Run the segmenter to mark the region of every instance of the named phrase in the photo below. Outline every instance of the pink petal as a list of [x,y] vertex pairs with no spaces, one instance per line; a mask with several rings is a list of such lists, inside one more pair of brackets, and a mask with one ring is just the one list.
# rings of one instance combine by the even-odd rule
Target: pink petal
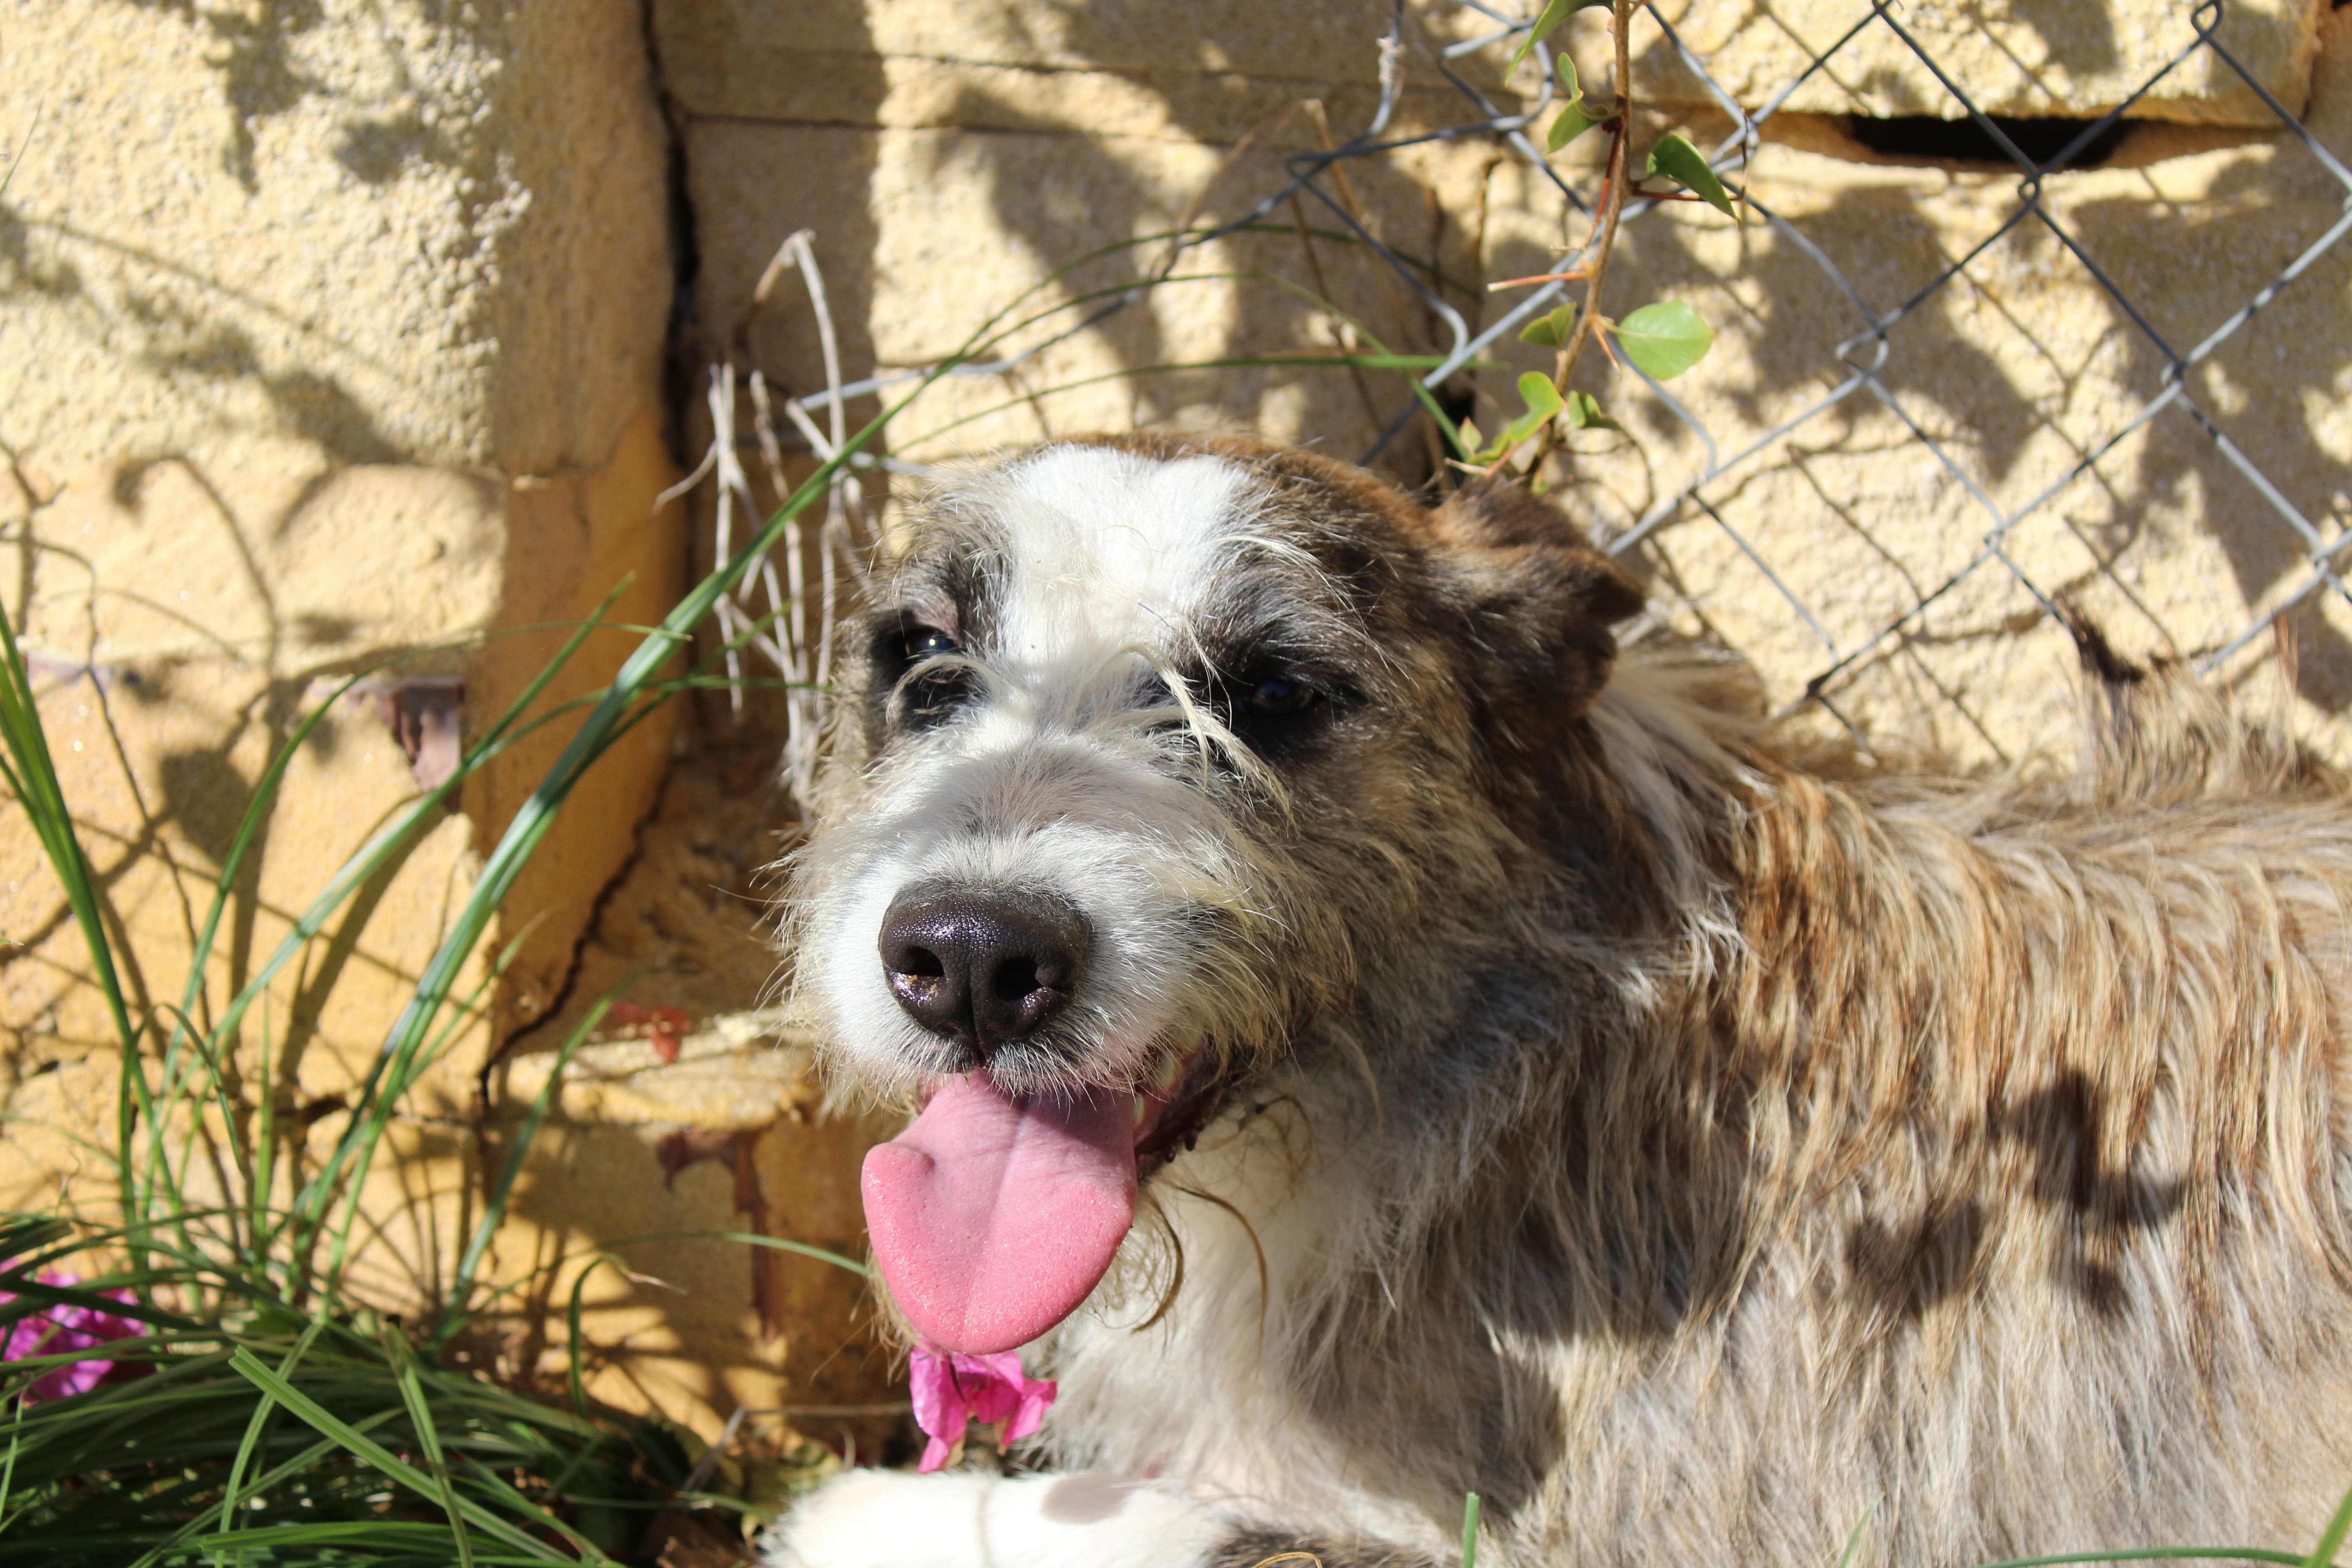
[[987,1425],[1010,1419],[1018,1409],[1024,1375],[1017,1352],[1007,1352],[978,1356],[958,1353],[953,1359],[958,1378],[970,1402],[972,1418]]
[[[0,1341],[0,1361],[67,1354],[147,1333],[145,1324],[118,1315],[79,1305],[59,1305],[11,1324]],[[106,1381],[110,1375],[134,1376],[147,1369],[136,1363],[119,1363],[110,1358],[96,1358],[59,1365],[37,1378],[25,1393],[27,1404],[87,1392]],[[63,1287],[79,1283],[79,1277],[68,1274],[39,1275],[40,1283]],[[104,1292],[105,1299],[129,1303],[134,1299],[125,1290]],[[0,1302],[16,1300],[13,1294],[0,1290]]]
[[1019,1408],[1006,1429],[1005,1440],[1009,1442],[1024,1437],[1039,1430],[1045,1413],[1057,1397],[1057,1384],[1052,1380],[1029,1380],[1024,1377],[1020,1394]]
[[967,1397],[958,1383],[950,1355],[927,1348],[917,1348],[909,1357],[910,1392],[917,1426],[938,1444],[951,1445],[962,1436],[971,1415]]
[[973,1419],[985,1424],[1006,1423],[1005,1440],[1012,1441],[1036,1432],[1057,1391],[1055,1382],[1027,1378],[1017,1351],[978,1355],[941,1352],[926,1344],[912,1352],[909,1361],[910,1392],[917,1426],[930,1438],[918,1469],[927,1472],[942,1468]]

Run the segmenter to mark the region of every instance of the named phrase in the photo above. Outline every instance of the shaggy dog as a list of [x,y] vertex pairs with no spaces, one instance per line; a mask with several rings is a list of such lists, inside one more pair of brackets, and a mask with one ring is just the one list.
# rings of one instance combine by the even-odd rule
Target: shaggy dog
[[803,1568],[1244,1568],[1307,1552],[1325,1568],[1454,1563],[1465,1492],[1483,1494],[1480,1564],[1800,1564],[1939,1565],[2105,1547],[2308,1543],[2352,1473],[2346,1033],[2352,995],[2352,807],[2329,774],[2178,679],[2118,664],[2090,638],[2095,736],[2073,781],[1995,784],[1808,764],[1766,732],[1724,661],[1614,645],[1643,595],[1552,507],[1517,489],[1475,487],[1429,510],[1351,468],[1255,443],[1146,436],[1034,449],[947,489],[894,541],[859,623],[793,907],[800,976],[845,1073],[927,1108],[864,1179],[877,1258],[910,1329],[954,1351],[1026,1350],[1060,1384],[1037,1472],[845,1473],[771,1532],[770,1561]]

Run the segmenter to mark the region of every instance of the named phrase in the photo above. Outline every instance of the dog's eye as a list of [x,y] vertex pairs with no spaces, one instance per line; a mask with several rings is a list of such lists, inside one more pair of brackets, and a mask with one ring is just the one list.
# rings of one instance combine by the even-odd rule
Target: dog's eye
[[1355,706],[1356,695],[1343,676],[1332,672],[1311,677],[1299,671],[1288,658],[1277,653],[1268,657],[1238,657],[1224,668],[1197,678],[1201,697],[1243,743],[1262,759],[1275,762],[1315,742],[1336,717]]
[[894,724],[919,731],[950,719],[973,693],[970,672],[957,664],[927,665],[927,661],[946,658],[962,652],[954,636],[940,628],[910,619],[877,628],[874,647],[874,700]]
[[1319,699],[1319,693],[1302,682],[1285,677],[1276,677],[1260,681],[1251,691],[1247,700],[1250,710],[1260,715],[1277,717],[1297,714],[1311,706]]
[[935,627],[917,626],[908,628],[905,634],[902,651],[904,658],[910,665],[930,657],[953,654],[959,651],[954,639],[948,634]]

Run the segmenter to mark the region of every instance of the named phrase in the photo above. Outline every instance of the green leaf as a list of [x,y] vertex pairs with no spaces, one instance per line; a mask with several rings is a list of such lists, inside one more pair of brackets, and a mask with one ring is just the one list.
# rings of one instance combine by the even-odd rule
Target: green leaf
[[1555,56],[1555,72],[1564,101],[1571,103],[1579,101],[1582,96],[1577,70],[1570,57],[1563,50]]
[[1712,347],[1713,332],[1688,305],[1676,300],[1641,307],[1616,324],[1616,342],[1627,359],[1651,378],[1661,382],[1678,376],[1698,363]]
[[1611,0],[1549,0],[1511,58],[1507,71],[1516,69],[1536,44],[1557,28],[1577,11],[1591,5],[1608,5]]
[[517,1133],[512,1137],[504,1167],[483,1206],[482,1215],[457,1267],[433,1342],[436,1352],[469,1321],[466,1310],[471,1301],[473,1278],[505,1216],[507,1206],[529,1152],[544,1123],[573,1056],[638,974],[633,973],[597,1000],[560,1047]]
[[1518,391],[1528,410],[1528,415],[1540,420],[1549,419],[1559,413],[1563,405],[1559,393],[1549,376],[1534,372],[1522,374],[1517,382]]
[[1546,315],[1528,323],[1519,333],[1520,341],[1532,346],[1558,351],[1565,347],[1571,335],[1578,308],[1570,302],[1556,308]]
[[1577,391],[1570,394],[1566,402],[1565,412],[1569,426],[1574,429],[1603,429],[1623,432],[1623,426],[1601,414],[1596,400],[1588,393]]
[[1518,377],[1518,390],[1528,410],[1511,422],[1491,445],[1477,454],[1478,460],[1491,462],[1509,453],[1561,412],[1563,405],[1559,392],[1549,377],[1539,373],[1528,372]]
[[1737,217],[1730,197],[1704,156],[1689,141],[1678,135],[1668,135],[1649,152],[1646,167],[1649,175],[1665,177],[1685,187],[1727,216]]
[[1547,154],[1556,153],[1593,127],[1602,122],[1587,112],[1580,99],[1564,106],[1552,122],[1546,139]]

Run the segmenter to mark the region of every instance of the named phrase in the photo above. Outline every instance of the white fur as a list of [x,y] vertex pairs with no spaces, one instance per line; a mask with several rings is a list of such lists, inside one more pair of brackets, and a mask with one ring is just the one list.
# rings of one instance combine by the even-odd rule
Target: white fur
[[767,1568],[1165,1568],[1204,1560],[1227,1525],[1219,1513],[1175,1487],[1097,1471],[1007,1478],[968,1471],[925,1477],[861,1469],[845,1474],[795,1508],[762,1545]]
[[1075,654],[1164,643],[1194,610],[1211,584],[1224,539],[1243,519],[1250,479],[1235,465],[1207,456],[1167,463],[1104,448],[1060,447],[1046,449],[1009,468],[988,491],[1000,510],[1013,568],[998,609],[1003,621],[1002,657],[1034,672]]

